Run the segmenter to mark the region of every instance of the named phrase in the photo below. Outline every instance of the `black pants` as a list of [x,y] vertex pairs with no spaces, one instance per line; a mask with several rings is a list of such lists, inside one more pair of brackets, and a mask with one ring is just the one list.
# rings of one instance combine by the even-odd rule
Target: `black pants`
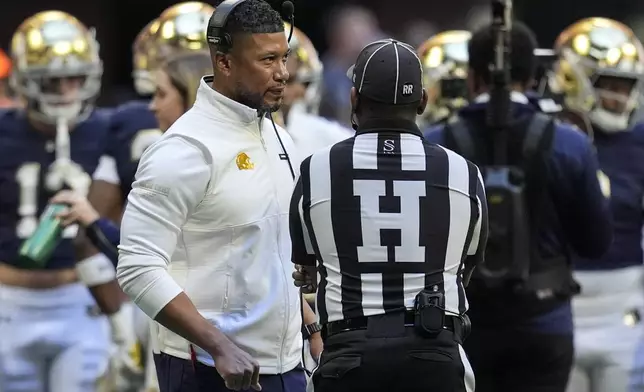
[[325,345],[318,368],[314,372],[312,378],[315,392],[395,392],[466,392],[466,379],[468,384],[472,386],[473,378],[466,359],[461,354],[453,332],[444,329],[436,338],[430,339],[420,337],[412,327],[405,327],[403,323],[394,326],[386,317],[371,316],[366,330],[340,332],[325,339]]
[[[224,381],[215,368],[200,363],[182,359],[162,353],[154,356],[160,392],[227,392],[232,391],[225,387]],[[299,367],[283,374],[273,375],[260,375],[260,383],[263,392],[305,392],[306,386],[306,378],[303,368]]]
[[476,376],[476,392],[565,392],[573,362],[574,351],[572,335],[550,335],[524,330],[481,328],[474,325],[471,334],[465,342],[464,347]]

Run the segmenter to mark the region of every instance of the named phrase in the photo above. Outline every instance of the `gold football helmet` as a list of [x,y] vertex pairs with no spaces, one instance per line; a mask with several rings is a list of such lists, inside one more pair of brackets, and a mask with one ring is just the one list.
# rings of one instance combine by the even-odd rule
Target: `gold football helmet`
[[103,66],[99,54],[99,45],[95,38],[94,29],[89,29],[77,19],[71,15],[61,11],[44,11],[27,18],[18,28],[11,40],[10,55],[13,65],[10,81],[12,87],[26,103],[30,114],[39,120],[52,124],[61,119],[71,122],[78,122],[90,114],[94,103],[100,91]]
[[467,105],[468,101],[467,79],[468,71],[468,43],[471,38],[471,32],[458,30],[440,32],[423,43],[417,51],[423,64],[424,72],[424,84],[428,94],[428,107],[420,119],[421,125],[428,125],[448,117],[455,111]]
[[550,90],[563,96],[563,102],[566,109],[588,116],[590,122],[606,132],[613,132],[628,129],[631,114],[639,107],[644,71],[644,48],[631,29],[620,22],[605,18],[595,17],[581,20],[568,27],[560,34],[555,43],[555,51],[558,57],[549,79]]
[[208,49],[206,37],[207,24],[215,9],[206,3],[195,1],[177,3],[163,11],[159,17],[151,22],[140,32],[135,41],[133,51],[133,76],[137,92],[142,95],[151,95],[154,91],[154,82],[151,72],[158,68],[165,59],[181,51],[191,51]]
[[132,75],[135,89],[139,95],[149,95],[153,94],[155,90],[155,86],[152,73],[151,65],[154,59],[151,57],[155,54],[151,51],[153,47],[152,40],[159,27],[159,22],[157,18],[150,22],[140,31],[135,40],[133,46],[133,71]]
[[[321,87],[323,67],[317,51],[308,36],[295,26],[289,43],[291,50],[291,56],[288,60],[295,62],[293,67],[295,71],[290,73],[289,85],[296,84],[302,84],[305,89],[304,96],[292,103],[290,109],[301,110],[313,114],[317,114],[319,107],[321,96]],[[291,26],[288,22],[284,22],[287,39],[291,30]]]

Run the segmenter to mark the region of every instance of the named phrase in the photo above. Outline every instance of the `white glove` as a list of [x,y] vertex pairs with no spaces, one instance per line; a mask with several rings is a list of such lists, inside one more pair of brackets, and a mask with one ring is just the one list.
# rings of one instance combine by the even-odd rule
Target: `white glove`
[[133,303],[124,303],[119,311],[109,317],[112,339],[116,349],[112,357],[112,368],[114,372],[114,381],[117,391],[122,392],[135,391],[139,389],[144,380],[144,356],[141,344],[136,338],[134,320],[134,313],[135,309]]

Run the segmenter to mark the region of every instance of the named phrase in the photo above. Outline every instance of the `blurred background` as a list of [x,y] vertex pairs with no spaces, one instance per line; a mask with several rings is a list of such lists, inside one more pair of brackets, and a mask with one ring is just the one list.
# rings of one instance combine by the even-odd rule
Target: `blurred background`
[[[349,84],[343,73],[364,45],[382,36],[391,36],[405,41],[416,47],[433,34],[448,29],[472,29],[489,19],[489,1],[485,0],[398,0],[394,1],[376,0],[294,0],[296,12],[296,25],[309,36],[320,53],[325,65],[325,94],[320,113],[326,117],[333,117],[345,122],[348,116],[344,102],[348,100],[347,89],[342,87]],[[133,40],[143,26],[176,1],[170,0],[94,0],[90,1],[66,0],[23,0],[13,1],[0,12],[0,47],[7,50],[11,36],[19,24],[27,17],[39,11],[54,8],[71,13],[87,25],[95,27],[105,67],[103,79],[103,93],[99,101],[101,106],[111,106],[134,96],[131,77]],[[558,33],[571,23],[584,17],[602,16],[616,19],[631,26],[644,38],[644,1],[626,0],[515,0],[515,15],[529,25],[536,32],[542,47],[550,47]],[[282,0],[271,0],[278,7]]]

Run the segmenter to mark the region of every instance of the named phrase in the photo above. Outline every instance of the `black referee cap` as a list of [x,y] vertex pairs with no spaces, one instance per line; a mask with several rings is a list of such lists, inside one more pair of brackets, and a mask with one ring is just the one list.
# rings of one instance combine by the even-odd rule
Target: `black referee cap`
[[359,55],[355,64],[347,70],[347,75],[351,80],[359,95],[366,97],[377,102],[395,105],[401,105],[419,102],[422,98],[422,92],[423,68],[414,48],[407,44],[393,39],[387,39],[374,42],[366,46]]

